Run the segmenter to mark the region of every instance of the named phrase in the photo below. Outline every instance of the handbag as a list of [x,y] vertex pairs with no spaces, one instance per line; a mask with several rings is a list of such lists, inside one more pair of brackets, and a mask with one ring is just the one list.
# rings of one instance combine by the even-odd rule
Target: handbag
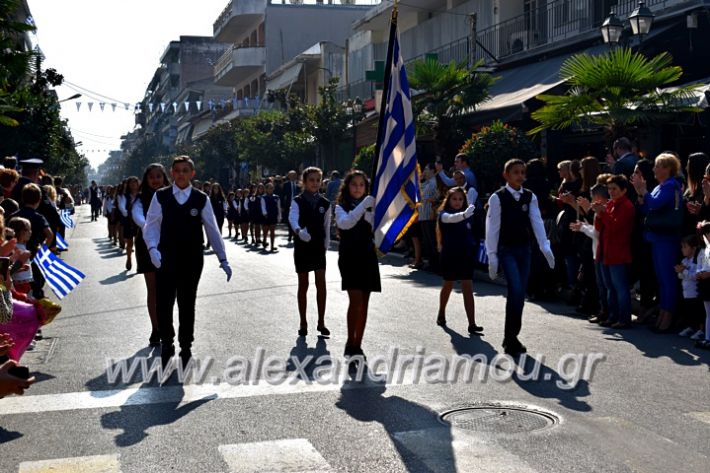
[[644,223],[645,229],[650,232],[662,235],[672,235],[680,233],[683,225],[684,217],[684,211],[681,202],[680,191],[675,191],[675,202],[673,207],[669,208],[650,210],[645,218]]

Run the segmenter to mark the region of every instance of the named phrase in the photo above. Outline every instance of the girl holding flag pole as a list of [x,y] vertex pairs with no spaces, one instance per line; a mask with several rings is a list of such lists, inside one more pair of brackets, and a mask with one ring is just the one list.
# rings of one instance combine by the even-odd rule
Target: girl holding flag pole
[[372,292],[381,292],[381,286],[377,255],[373,239],[374,208],[375,198],[369,194],[370,182],[364,172],[356,170],[349,173],[342,183],[335,210],[336,222],[340,238],[338,266],[342,277],[342,290],[347,291],[349,299],[347,316],[348,336],[344,356],[364,355],[361,345],[366,324],[369,299]]

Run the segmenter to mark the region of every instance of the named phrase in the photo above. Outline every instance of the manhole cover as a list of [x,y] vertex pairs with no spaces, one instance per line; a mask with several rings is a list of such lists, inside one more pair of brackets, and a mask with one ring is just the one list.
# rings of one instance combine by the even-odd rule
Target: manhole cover
[[445,412],[439,417],[442,421],[458,428],[478,432],[496,434],[512,434],[539,431],[553,426],[559,423],[559,418],[550,413],[521,406],[487,405],[480,405],[456,409]]

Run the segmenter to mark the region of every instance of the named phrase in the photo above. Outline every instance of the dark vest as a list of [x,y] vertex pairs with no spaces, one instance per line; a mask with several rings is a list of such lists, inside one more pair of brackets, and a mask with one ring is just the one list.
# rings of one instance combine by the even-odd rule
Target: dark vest
[[[374,251],[373,229],[370,223],[365,220],[364,213],[355,226],[348,230],[339,229],[339,254],[357,258],[362,256],[365,251]],[[349,203],[344,203],[340,205],[345,211],[350,212],[356,207]]]
[[524,189],[520,200],[517,202],[511,193],[504,187],[496,192],[499,198],[501,209],[501,222],[498,246],[515,246],[530,245],[533,237],[532,226],[529,217],[530,206],[533,195],[531,191]]
[[264,199],[267,215],[268,220],[276,220],[278,217],[278,210],[279,196],[273,194],[270,196],[265,194],[262,198]]
[[252,220],[257,219],[262,215],[261,200],[262,196],[258,196],[253,195],[249,197],[248,206],[249,204],[249,215]]
[[330,202],[322,196],[320,196],[315,208],[300,194],[294,198],[294,202],[299,206],[299,220],[298,224],[301,229],[306,229],[312,238],[310,242],[318,242],[319,245],[325,240],[325,232],[324,225],[326,215],[330,208]]
[[207,195],[201,191],[193,188],[187,201],[180,206],[173,195],[173,187],[167,187],[156,191],[157,200],[161,204],[162,212],[161,235],[158,249],[164,255],[170,255],[175,258],[185,254],[197,254],[202,255],[203,235],[201,213],[208,200]]
[[474,228],[475,220],[473,216],[460,222],[454,223],[447,223],[439,222],[439,227],[441,235],[442,249],[443,253],[458,251],[463,255],[465,251],[472,251],[475,246]]
[[248,217],[248,211],[246,207],[246,203],[248,202],[248,198],[240,198],[239,201],[239,208],[242,218],[244,218]]

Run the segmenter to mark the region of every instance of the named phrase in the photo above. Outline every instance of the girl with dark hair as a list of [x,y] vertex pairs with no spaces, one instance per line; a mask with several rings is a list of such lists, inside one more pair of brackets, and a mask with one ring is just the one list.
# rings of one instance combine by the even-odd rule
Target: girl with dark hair
[[258,247],[262,242],[262,227],[264,220],[262,213],[261,203],[265,188],[263,184],[260,183],[255,186],[255,189],[250,197],[248,206],[252,232],[252,245],[256,244]]
[[348,173],[341,186],[335,209],[336,223],[340,235],[339,258],[338,264],[342,279],[342,290],[347,291],[349,299],[347,316],[348,336],[345,349],[345,356],[360,355],[364,357],[361,345],[367,319],[369,299],[372,292],[381,292],[381,284],[377,257],[373,239],[374,211],[375,198],[369,195],[370,187],[369,180],[364,172],[358,170]]
[[468,203],[466,193],[462,187],[453,187],[448,193],[439,213],[437,231],[438,243],[441,256],[441,266],[443,281],[440,297],[437,325],[446,326],[445,310],[455,281],[461,281],[461,286],[468,323],[468,334],[476,334],[483,331],[482,327],[476,325],[475,318],[475,310],[472,281],[477,248],[474,232],[474,216],[475,205]]
[[[636,211],[636,216],[633,239],[635,243],[632,247],[632,281],[639,281],[640,293],[640,311],[637,322],[642,323],[650,320],[656,311],[655,299],[657,295],[657,286],[652,254],[651,245],[643,236],[644,216],[639,210],[639,205],[635,201]],[[646,192],[658,186],[653,170],[653,163],[649,160],[644,158],[637,161],[632,177],[637,179],[642,178],[646,183]],[[636,190],[630,186],[628,196],[635,199]]]
[[[242,241],[246,244],[248,243],[248,237],[250,226],[250,219],[248,206],[250,191],[250,187],[246,187],[242,189],[242,190],[238,200],[239,219],[242,237]],[[252,231],[252,240],[253,238],[253,229]]]
[[132,268],[132,253],[137,229],[131,217],[131,208],[137,197],[140,189],[141,183],[136,176],[131,176],[125,180],[125,190],[123,194],[117,196],[118,209],[120,213],[121,224],[123,229],[122,234],[123,241],[125,245],[127,257],[125,269],[129,272]]
[[233,239],[238,240],[239,236],[239,225],[238,200],[237,196],[241,195],[241,188],[235,192],[229,192],[227,196],[227,210],[226,217],[228,224],[228,238],[232,239],[232,228],[234,227],[235,234]]
[[119,243],[121,250],[125,249],[125,242],[123,238],[123,221],[121,218],[121,213],[119,208],[119,204],[122,196],[124,196],[126,187],[126,183],[125,180],[116,186],[115,193],[113,200],[113,217],[115,224],[116,237]]
[[685,204],[685,212],[683,234],[688,235],[695,233],[697,225],[701,219],[701,213],[703,205],[704,196],[702,183],[706,174],[706,169],[710,163],[710,158],[707,154],[700,152],[689,154],[686,166],[686,173],[687,185],[686,190],[683,196]]
[[131,216],[137,228],[136,241],[136,251],[137,273],[143,274],[147,291],[147,305],[152,329],[149,341],[149,346],[154,347],[160,346],[160,336],[158,328],[156,303],[156,269],[151,261],[148,249],[143,237],[143,230],[148,210],[154,194],[157,190],[170,185],[167,173],[161,164],[153,163],[146,168],[141,182],[138,196],[132,205]]

